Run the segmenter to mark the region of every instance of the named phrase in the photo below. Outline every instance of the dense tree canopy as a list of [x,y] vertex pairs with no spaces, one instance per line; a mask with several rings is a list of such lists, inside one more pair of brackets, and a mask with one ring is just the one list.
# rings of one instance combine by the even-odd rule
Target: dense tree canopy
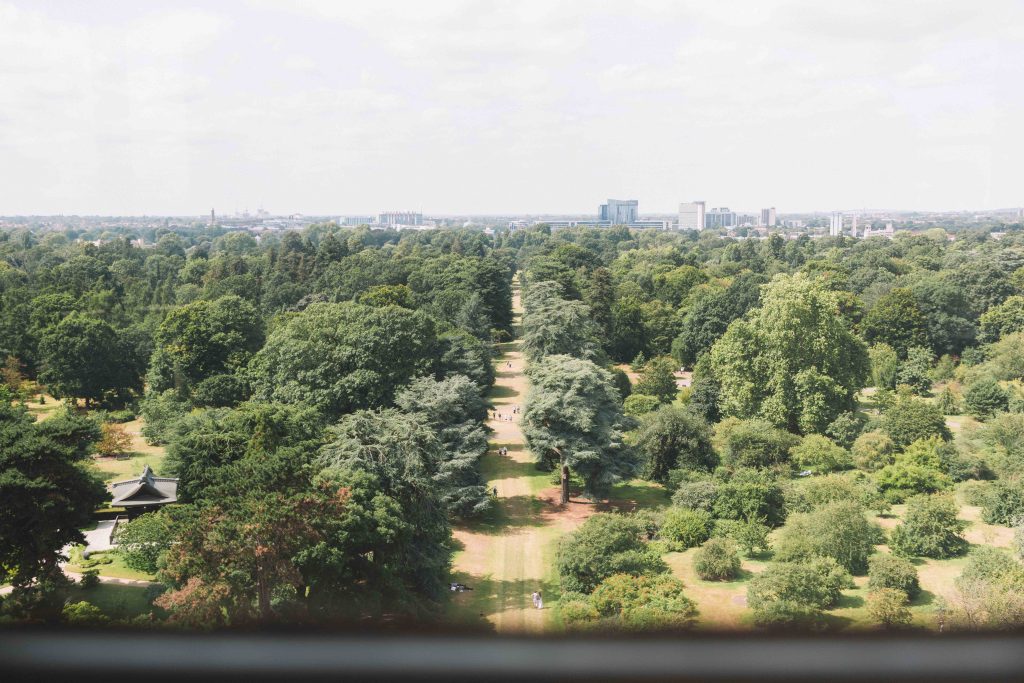
[[839,414],[854,408],[853,394],[864,385],[869,370],[865,344],[851,332],[840,314],[836,296],[809,277],[798,276],[779,276],[764,288],[760,306],[731,324],[727,332],[712,348],[711,355],[714,373],[721,386],[720,405],[724,414],[745,417],[762,417],[783,428],[806,433],[823,431]]
[[171,312],[159,327],[155,335],[156,351],[152,360],[149,383],[151,389],[157,392],[172,388],[187,390],[203,381],[218,375],[232,374],[245,367],[254,353],[259,350],[263,342],[262,322],[254,306],[238,296],[228,295],[212,301],[195,301]]
[[351,303],[337,304],[316,303],[291,318],[268,336],[266,344],[254,357],[250,367],[254,396],[260,400],[312,404],[326,415],[337,416],[360,408],[379,407],[389,404],[400,386],[418,374],[432,374],[436,364],[437,338],[433,321],[424,314],[395,306],[376,308]]
[[522,424],[528,444],[536,456],[570,469],[582,478],[587,495],[598,496],[606,493],[611,484],[634,472],[635,462],[633,455],[623,441],[624,419],[619,395],[613,384],[609,373],[588,361],[564,355],[552,355],[531,364],[527,371],[531,386]]
[[109,392],[125,395],[128,391],[141,389],[140,368],[134,352],[108,323],[73,312],[44,333],[39,345],[42,368],[39,379],[47,383],[52,393],[58,397],[84,398],[88,402],[101,400]]
[[560,287],[556,282],[544,281],[530,285],[524,296],[523,337],[523,350],[531,359],[538,359],[550,355],[566,355],[589,360],[595,359],[599,355],[598,333],[590,312],[586,305],[580,302],[563,299],[560,295]]
[[80,530],[91,522],[93,510],[107,497],[103,487],[81,460],[85,444],[62,443],[39,428],[25,410],[3,401],[0,405],[0,580],[24,589],[34,580],[49,576],[55,572],[64,546],[85,540]]

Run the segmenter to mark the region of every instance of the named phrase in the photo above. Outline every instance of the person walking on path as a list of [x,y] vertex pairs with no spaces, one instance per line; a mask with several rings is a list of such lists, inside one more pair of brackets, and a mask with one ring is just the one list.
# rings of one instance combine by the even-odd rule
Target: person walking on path
[[535,603],[536,608],[542,610],[543,608],[543,603],[541,591],[537,591],[535,594],[536,598]]
[[532,593],[532,601],[535,608],[537,609],[540,598],[539,593],[535,591],[535,592]]

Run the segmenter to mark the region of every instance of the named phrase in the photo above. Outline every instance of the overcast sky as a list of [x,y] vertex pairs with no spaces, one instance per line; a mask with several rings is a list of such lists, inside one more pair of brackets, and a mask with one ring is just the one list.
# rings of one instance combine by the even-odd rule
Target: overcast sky
[[979,209],[1024,205],[1024,1],[872,0],[533,2],[251,0],[207,2],[0,1],[0,214],[197,214],[263,207],[274,213],[341,214],[412,208],[432,213],[592,213],[607,197],[639,199],[641,213],[675,211],[680,202],[703,198],[710,206],[791,211],[861,208]]

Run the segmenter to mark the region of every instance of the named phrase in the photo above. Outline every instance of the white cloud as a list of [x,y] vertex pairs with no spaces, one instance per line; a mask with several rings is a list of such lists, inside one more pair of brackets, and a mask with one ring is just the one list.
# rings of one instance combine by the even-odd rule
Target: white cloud
[[647,0],[626,4],[555,0],[329,2],[325,0],[230,0],[202,9],[179,8],[169,2],[94,8],[78,14],[0,0],[0,180],[5,190],[0,211],[194,212],[220,204],[311,212],[374,211],[390,206],[417,206],[434,212],[589,211],[606,195],[636,195],[643,210],[670,210],[686,196],[743,209],[771,203],[783,210],[872,205],[964,208],[1021,203],[1015,166],[1024,150],[1020,83],[1024,78],[1024,7],[1011,0],[995,0],[979,9],[965,3],[795,0],[687,3]]

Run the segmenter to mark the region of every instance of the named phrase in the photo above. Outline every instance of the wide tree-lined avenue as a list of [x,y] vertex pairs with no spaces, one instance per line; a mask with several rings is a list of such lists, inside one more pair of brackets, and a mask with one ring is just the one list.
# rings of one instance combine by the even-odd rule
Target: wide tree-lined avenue
[[[557,584],[551,571],[557,538],[576,524],[572,513],[553,516],[554,508],[548,498],[537,496],[543,489],[553,489],[551,474],[536,469],[536,459],[527,449],[520,426],[521,412],[513,413],[514,407],[524,407],[528,383],[524,373],[526,363],[518,339],[503,345],[497,364],[496,381],[489,397],[494,409],[488,424],[493,431],[489,452],[481,459],[480,469],[489,487],[497,489],[498,508],[490,521],[457,526],[454,532],[458,551],[454,559],[453,580],[463,582],[474,590],[453,596],[453,609],[458,618],[472,621],[483,617],[501,632],[540,632],[549,621]],[[518,285],[513,294],[514,325],[517,333],[522,311]],[[532,605],[531,593],[540,590],[549,609],[539,610]],[[499,455],[499,449],[506,449],[508,455]]]

